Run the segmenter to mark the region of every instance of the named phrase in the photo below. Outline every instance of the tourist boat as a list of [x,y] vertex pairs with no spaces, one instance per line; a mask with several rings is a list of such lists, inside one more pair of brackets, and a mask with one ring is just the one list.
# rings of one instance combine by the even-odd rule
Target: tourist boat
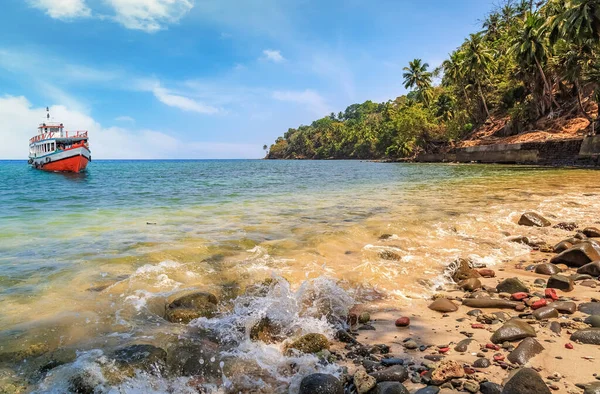
[[83,171],[91,160],[91,153],[89,148],[87,131],[65,131],[62,123],[50,122],[49,108],[46,108],[47,114],[45,123],[41,123],[38,128],[38,134],[30,139],[29,144],[29,163],[32,167],[43,170],[57,172],[73,172],[77,173]]

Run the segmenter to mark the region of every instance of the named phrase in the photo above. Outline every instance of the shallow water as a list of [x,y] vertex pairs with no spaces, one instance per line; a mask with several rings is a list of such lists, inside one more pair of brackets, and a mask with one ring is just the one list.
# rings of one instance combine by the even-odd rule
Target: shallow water
[[[425,297],[444,281],[443,268],[459,256],[491,265],[530,251],[527,247],[506,241],[506,233],[542,237],[566,233],[555,228],[531,229],[515,225],[522,211],[536,210],[554,222],[564,221],[587,222],[600,220],[600,184],[595,170],[481,165],[391,164],[350,161],[100,161],[92,163],[86,173],[75,175],[47,173],[29,169],[24,162],[0,162],[0,353],[31,352],[32,346],[43,346],[35,355],[61,348],[103,352],[122,344],[143,341],[166,346],[189,329],[162,319],[167,301],[191,289],[213,292],[223,301],[219,318],[192,323],[227,335],[227,327],[253,324],[259,316],[276,311],[299,333],[315,330],[331,336],[331,326],[315,311],[301,307],[308,287],[322,296],[343,300],[342,310],[355,302],[381,301],[409,306],[412,298]],[[251,311],[234,300],[248,286],[270,277],[283,278]],[[229,339],[237,356],[265,359],[262,369],[275,360],[272,347],[257,347],[239,338]],[[55,378],[29,377],[28,383],[42,391],[65,391]],[[293,378],[274,370],[276,383],[265,381],[273,392],[296,383]],[[0,377],[26,374],[18,357],[0,369]],[[152,377],[152,383],[160,393],[162,385],[187,386]],[[97,353],[80,353],[78,362],[97,357]],[[301,362],[307,371],[316,368],[314,359]],[[149,392],[139,384],[127,392]]]

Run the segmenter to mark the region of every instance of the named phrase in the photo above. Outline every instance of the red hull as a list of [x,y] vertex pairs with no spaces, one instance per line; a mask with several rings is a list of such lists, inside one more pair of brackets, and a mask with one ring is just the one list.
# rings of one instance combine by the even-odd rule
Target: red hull
[[77,173],[83,171],[86,167],[89,161],[84,155],[79,155],[44,164],[41,169],[46,171],[61,172],[73,172]]

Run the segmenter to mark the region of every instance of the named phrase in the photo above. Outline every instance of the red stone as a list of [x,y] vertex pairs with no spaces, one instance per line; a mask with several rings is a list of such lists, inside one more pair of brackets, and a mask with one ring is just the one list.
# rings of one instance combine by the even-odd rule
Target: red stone
[[511,296],[512,299],[515,300],[520,301],[528,297],[528,294],[524,292],[519,292],[517,293],[513,293]]
[[421,377],[428,373],[428,372],[426,369],[424,372],[423,370],[420,374]]
[[478,271],[481,276],[485,278],[491,278],[495,277],[495,271],[490,269],[479,269]]
[[475,369],[467,367],[462,368],[467,375],[471,375],[475,373],[476,372]]
[[555,301],[556,300],[558,300],[558,297],[556,293],[555,289],[551,288],[547,288],[546,290],[545,288],[545,296]]
[[570,343],[566,343],[565,346],[565,348],[569,349],[573,349],[574,348],[572,344]]
[[531,305],[531,309],[535,309],[534,310],[538,309],[547,305],[547,303],[546,299],[541,299],[535,302]]
[[482,324],[478,323],[475,323],[470,326],[474,329],[483,329],[486,327]]
[[493,359],[496,361],[502,361],[506,358],[501,354],[497,354],[493,356]]
[[437,351],[439,351],[439,353],[447,353],[449,351],[449,347],[443,347],[445,348],[441,348]]
[[489,343],[484,346],[488,349],[495,350],[497,351],[500,350],[500,347],[497,345],[490,343]]
[[398,327],[406,327],[410,325],[410,319],[407,317],[399,317],[395,322],[395,326]]

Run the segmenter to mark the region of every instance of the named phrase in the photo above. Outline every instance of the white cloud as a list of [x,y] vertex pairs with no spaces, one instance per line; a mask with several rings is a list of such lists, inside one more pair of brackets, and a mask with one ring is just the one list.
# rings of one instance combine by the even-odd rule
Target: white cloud
[[67,20],[90,16],[91,12],[83,0],[29,0],[29,3],[34,7],[43,10],[51,17],[56,19]]
[[206,105],[190,98],[179,95],[173,94],[166,89],[159,86],[152,88],[152,91],[156,98],[164,104],[169,106],[178,108],[182,110],[206,114],[215,114],[219,112],[218,108],[208,105]]
[[194,7],[194,0],[106,0],[115,12],[115,20],[127,28],[131,29],[142,30],[148,32],[155,32],[164,28],[168,24],[176,23]]
[[[245,144],[223,143],[182,140],[160,131],[143,129],[135,130],[119,127],[104,127],[92,117],[62,105],[50,106],[51,116],[57,121],[63,122],[68,130],[88,130],[89,134],[92,157],[96,159],[125,159],[174,158],[258,158],[263,156],[262,147],[257,144]],[[37,125],[44,120],[45,107],[34,108],[25,97],[0,96],[0,118],[5,119],[4,127],[0,128],[0,159],[26,159],[28,152],[28,140],[36,134]]]
[[316,115],[319,116],[323,116],[331,112],[329,107],[323,97],[313,90],[308,89],[303,91],[274,91],[272,97],[277,100],[297,103],[303,105]]
[[282,62],[286,60],[281,54],[280,50],[275,50],[267,49],[262,51],[265,58],[266,59],[273,62],[278,63]]
[[117,121],[122,122],[135,123],[135,119],[129,116],[119,116],[114,119]]

